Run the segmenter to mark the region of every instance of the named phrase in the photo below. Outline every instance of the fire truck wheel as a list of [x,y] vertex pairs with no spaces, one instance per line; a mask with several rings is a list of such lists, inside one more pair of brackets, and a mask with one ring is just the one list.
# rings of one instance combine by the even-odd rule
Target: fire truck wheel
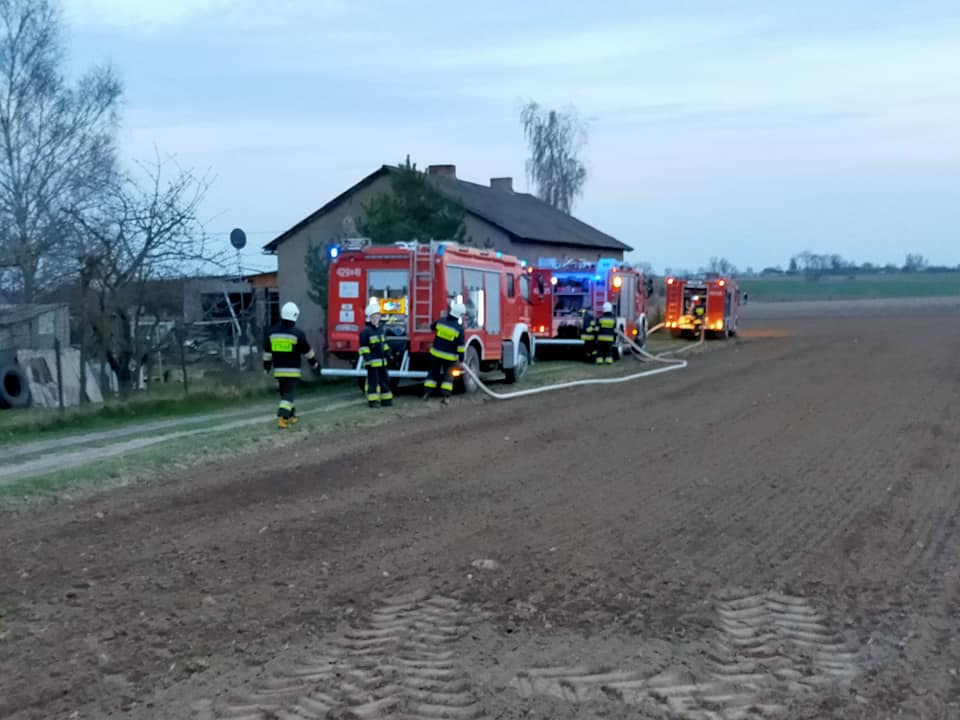
[[[464,364],[472,370],[477,375],[479,375],[480,369],[480,360],[479,355],[474,344],[467,347],[464,358]],[[465,373],[462,378],[464,392],[469,393],[475,392],[479,389],[476,381]]]
[[507,383],[516,383],[524,377],[529,366],[530,357],[529,348],[525,343],[521,342],[519,347],[517,360],[515,368],[504,370]]

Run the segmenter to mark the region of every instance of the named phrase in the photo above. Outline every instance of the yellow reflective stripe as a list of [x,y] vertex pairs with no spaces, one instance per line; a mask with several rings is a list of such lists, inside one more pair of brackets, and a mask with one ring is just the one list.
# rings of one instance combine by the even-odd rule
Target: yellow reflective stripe
[[371,359],[365,363],[364,368],[376,368],[383,367],[384,363],[383,359]]
[[301,377],[301,372],[299,369],[279,368],[275,368],[273,374],[275,378],[287,377],[292,378],[297,378]]
[[455,341],[459,336],[459,330],[457,330],[441,323],[438,323],[436,329],[436,335],[441,339],[448,341]]
[[437,382],[434,380],[428,379],[424,381],[424,387],[427,388],[433,389],[437,387]]
[[277,406],[281,409],[288,410],[292,409],[294,405],[292,401],[281,400]]
[[457,357],[455,354],[449,353],[435,349],[436,348],[431,348],[430,353],[433,356],[443,360],[452,361],[456,361]]
[[600,327],[604,329],[610,329],[614,328],[616,324],[616,320],[613,318],[605,318],[600,320]]
[[381,399],[384,400],[392,400],[394,396],[393,396],[392,392],[388,391],[384,392],[381,392]]
[[440,386],[442,390],[452,391],[453,387],[452,383],[448,382],[443,382]]
[[362,354],[369,354],[370,352],[370,348],[366,346],[361,346],[359,349],[359,353]]
[[461,354],[465,352],[466,348],[465,346],[458,346],[457,348],[457,352]]

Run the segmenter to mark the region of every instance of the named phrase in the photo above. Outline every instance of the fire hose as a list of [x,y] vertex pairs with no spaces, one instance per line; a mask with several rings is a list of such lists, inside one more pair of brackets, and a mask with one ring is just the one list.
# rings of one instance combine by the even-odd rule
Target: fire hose
[[652,362],[660,362],[668,366],[611,378],[594,378],[578,380],[504,393],[497,393],[484,384],[473,370],[465,364],[461,366],[464,373],[468,375],[487,396],[499,400],[508,400],[553,391],[589,385],[618,384],[686,368],[688,362],[682,359],[666,357],[669,353],[655,355],[648,352],[634,342],[624,334],[619,334],[635,354]]

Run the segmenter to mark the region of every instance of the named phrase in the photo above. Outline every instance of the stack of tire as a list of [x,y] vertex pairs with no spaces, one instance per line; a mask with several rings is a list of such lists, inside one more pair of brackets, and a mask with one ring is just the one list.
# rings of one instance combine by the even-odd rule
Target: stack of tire
[[16,361],[15,356],[10,354],[0,354],[0,409],[16,409],[29,407],[31,403],[31,397],[28,379],[24,371]]

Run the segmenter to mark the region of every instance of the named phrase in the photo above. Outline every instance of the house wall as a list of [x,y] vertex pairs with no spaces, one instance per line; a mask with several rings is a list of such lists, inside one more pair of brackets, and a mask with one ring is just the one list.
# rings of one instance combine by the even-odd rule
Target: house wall
[[7,321],[0,310],[0,350],[14,350],[21,349],[46,350],[55,348],[55,339],[59,339],[62,348],[70,348],[70,326],[69,309],[67,305],[30,305],[26,306],[9,306],[21,319]]
[[324,311],[311,301],[308,294],[309,284],[305,269],[305,259],[307,251],[311,245],[323,246],[329,241],[344,234],[343,220],[349,216],[357,221],[363,214],[363,208],[377,195],[390,190],[390,179],[385,176],[376,179],[369,185],[358,190],[324,215],[287,238],[277,249],[279,302],[294,301],[300,309],[300,319],[297,324],[303,329],[312,345],[319,348],[324,346]]

